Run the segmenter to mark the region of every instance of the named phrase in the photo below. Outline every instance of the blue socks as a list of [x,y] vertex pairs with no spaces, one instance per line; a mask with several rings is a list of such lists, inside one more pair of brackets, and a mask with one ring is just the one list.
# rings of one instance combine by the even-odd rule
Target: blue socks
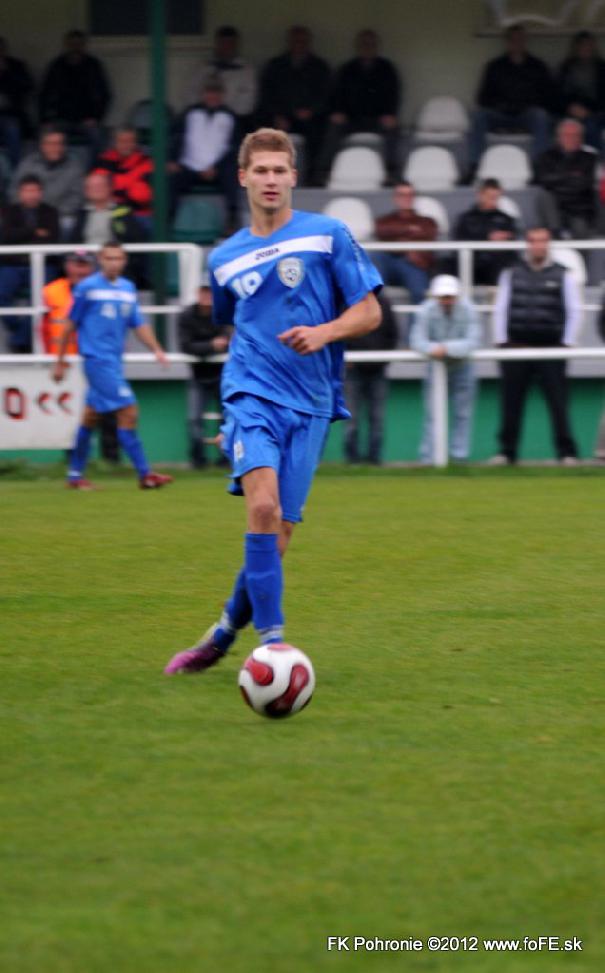
[[117,433],[119,443],[130,459],[140,477],[146,476],[149,471],[149,466],[146,459],[142,443],[137,434],[134,430],[118,428]]
[[[77,433],[75,443],[70,455],[68,475],[68,480],[73,481],[82,478],[89,456],[93,429],[84,426],[80,426]],[[129,457],[140,477],[144,477],[149,471],[149,466],[146,459],[142,443],[135,431],[118,428],[117,433],[120,444]]]
[[246,575],[245,568],[242,568],[237,577],[232,595],[226,605],[213,637],[214,645],[221,651],[225,652],[235,640],[237,631],[247,626],[252,619],[252,605],[249,598],[246,585]]
[[74,481],[80,479],[83,475],[88,460],[93,429],[82,426],[80,426],[77,433],[75,443],[70,455],[68,475],[68,481]]
[[247,533],[245,537],[245,564],[247,592],[252,606],[252,614],[254,625],[264,643],[270,641],[280,641],[283,636],[284,620],[281,607],[283,588],[283,576],[281,559],[279,554],[277,534],[261,534]]
[[227,603],[214,635],[214,642],[219,651],[226,651],[236,638],[237,631],[243,628],[253,619],[263,642],[280,641],[283,637],[283,615],[281,609],[283,582],[282,566],[277,543],[278,535],[249,534],[245,537],[245,566],[238,575],[231,597]]

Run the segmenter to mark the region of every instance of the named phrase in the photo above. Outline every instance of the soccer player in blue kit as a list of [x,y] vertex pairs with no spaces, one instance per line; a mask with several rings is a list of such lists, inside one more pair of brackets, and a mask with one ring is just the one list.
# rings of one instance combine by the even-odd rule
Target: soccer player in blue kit
[[223,658],[239,631],[252,620],[263,644],[283,641],[284,621],[281,604],[283,584],[281,561],[302,511],[332,420],[349,417],[342,395],[343,342],[378,328],[382,314],[375,294],[383,281],[343,223],[323,215],[291,210],[291,194],[296,181],[293,144],[284,132],[262,128],[245,137],[239,153],[239,180],[247,192],[251,215],[250,227],[239,231],[210,253],[209,263],[216,325],[236,325],[220,386],[224,411],[223,448],[231,461],[233,477],[231,492],[244,493],[247,521],[243,566],[222,615],[194,647],[177,653],[165,669],[166,674],[202,672]]
[[99,413],[116,412],[118,441],[136,469],[141,489],[157,489],[173,481],[172,477],[150,471],[141,441],[136,431],[138,412],[135,395],[123,374],[122,355],[128,330],[133,329],[141,342],[153,352],[160,363],[165,364],[167,359],[150,326],[144,322],[138,303],[135,284],[121,276],[128,257],[120,244],[108,243],[101,248],[99,255],[100,271],[87,277],[75,287],[68,324],[62,337],[57,360],[53,369],[53,379],[61,382],[66,368],[65,352],[71,334],[77,329],[79,351],[83,358],[88,388],[84,412],[71,454],[66,485],[71,489],[90,490],[94,486],[83,476],[89,454],[91,439]]

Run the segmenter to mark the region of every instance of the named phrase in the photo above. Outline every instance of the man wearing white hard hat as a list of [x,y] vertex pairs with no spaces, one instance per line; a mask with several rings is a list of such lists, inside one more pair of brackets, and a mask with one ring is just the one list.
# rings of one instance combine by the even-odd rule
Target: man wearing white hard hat
[[421,304],[414,321],[410,336],[410,348],[426,356],[430,363],[424,382],[424,418],[420,452],[421,463],[433,462],[433,422],[431,399],[434,360],[441,360],[447,365],[451,423],[449,454],[454,462],[463,462],[468,459],[475,384],[473,364],[468,357],[481,343],[481,327],[477,310],[471,301],[461,296],[460,281],[452,275],[438,275],[432,281],[428,299]]

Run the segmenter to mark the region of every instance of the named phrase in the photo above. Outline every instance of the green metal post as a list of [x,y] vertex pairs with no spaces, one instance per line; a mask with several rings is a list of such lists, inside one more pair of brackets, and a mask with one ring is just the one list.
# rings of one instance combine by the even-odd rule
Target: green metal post
[[[167,132],[165,107],[166,99],[166,0],[148,0],[150,20],[150,85],[152,97],[152,137],[151,146],[154,163],[153,182],[153,242],[166,242],[168,238],[168,208],[166,167],[167,161]],[[156,303],[165,304],[166,296],[166,259],[164,254],[153,258],[153,279]],[[165,324],[163,317],[156,319],[156,329],[161,340],[164,338]]]

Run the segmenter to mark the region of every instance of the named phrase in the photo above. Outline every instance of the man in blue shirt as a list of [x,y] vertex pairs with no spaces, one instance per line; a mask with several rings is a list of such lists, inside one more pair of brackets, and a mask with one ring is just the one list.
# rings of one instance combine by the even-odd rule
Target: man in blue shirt
[[127,262],[126,253],[119,244],[109,243],[102,247],[99,257],[100,271],[85,278],[74,290],[69,322],[62,337],[57,361],[53,370],[53,379],[61,382],[66,368],[65,353],[70,335],[77,329],[79,351],[84,360],[84,370],[89,386],[82,420],[71,455],[66,486],[72,489],[89,490],[94,487],[84,476],[92,435],[100,413],[117,412],[118,439],[121,447],[131,460],[137,472],[141,489],[156,489],[172,481],[172,477],[150,471],[141,442],[136,431],[138,412],[135,396],[123,373],[122,355],[128,330],[133,329],[140,341],[153,352],[159,362],[166,365],[167,359],[150,326],[143,321],[134,284],[129,280],[120,276]]
[[221,659],[240,630],[252,620],[263,643],[283,641],[284,620],[281,606],[283,583],[281,559],[302,511],[332,420],[349,417],[342,396],[343,342],[371,331],[380,324],[380,310],[375,294],[382,284],[379,275],[343,223],[324,216],[291,210],[291,194],[296,181],[293,144],[285,133],[263,128],[245,137],[239,156],[239,180],[247,192],[252,222],[212,252],[209,263],[216,325],[236,325],[222,379],[223,446],[233,466],[232,492],[244,493],[247,518],[244,564],[219,622],[193,647],[177,654],[165,669],[166,674],[202,671]]

